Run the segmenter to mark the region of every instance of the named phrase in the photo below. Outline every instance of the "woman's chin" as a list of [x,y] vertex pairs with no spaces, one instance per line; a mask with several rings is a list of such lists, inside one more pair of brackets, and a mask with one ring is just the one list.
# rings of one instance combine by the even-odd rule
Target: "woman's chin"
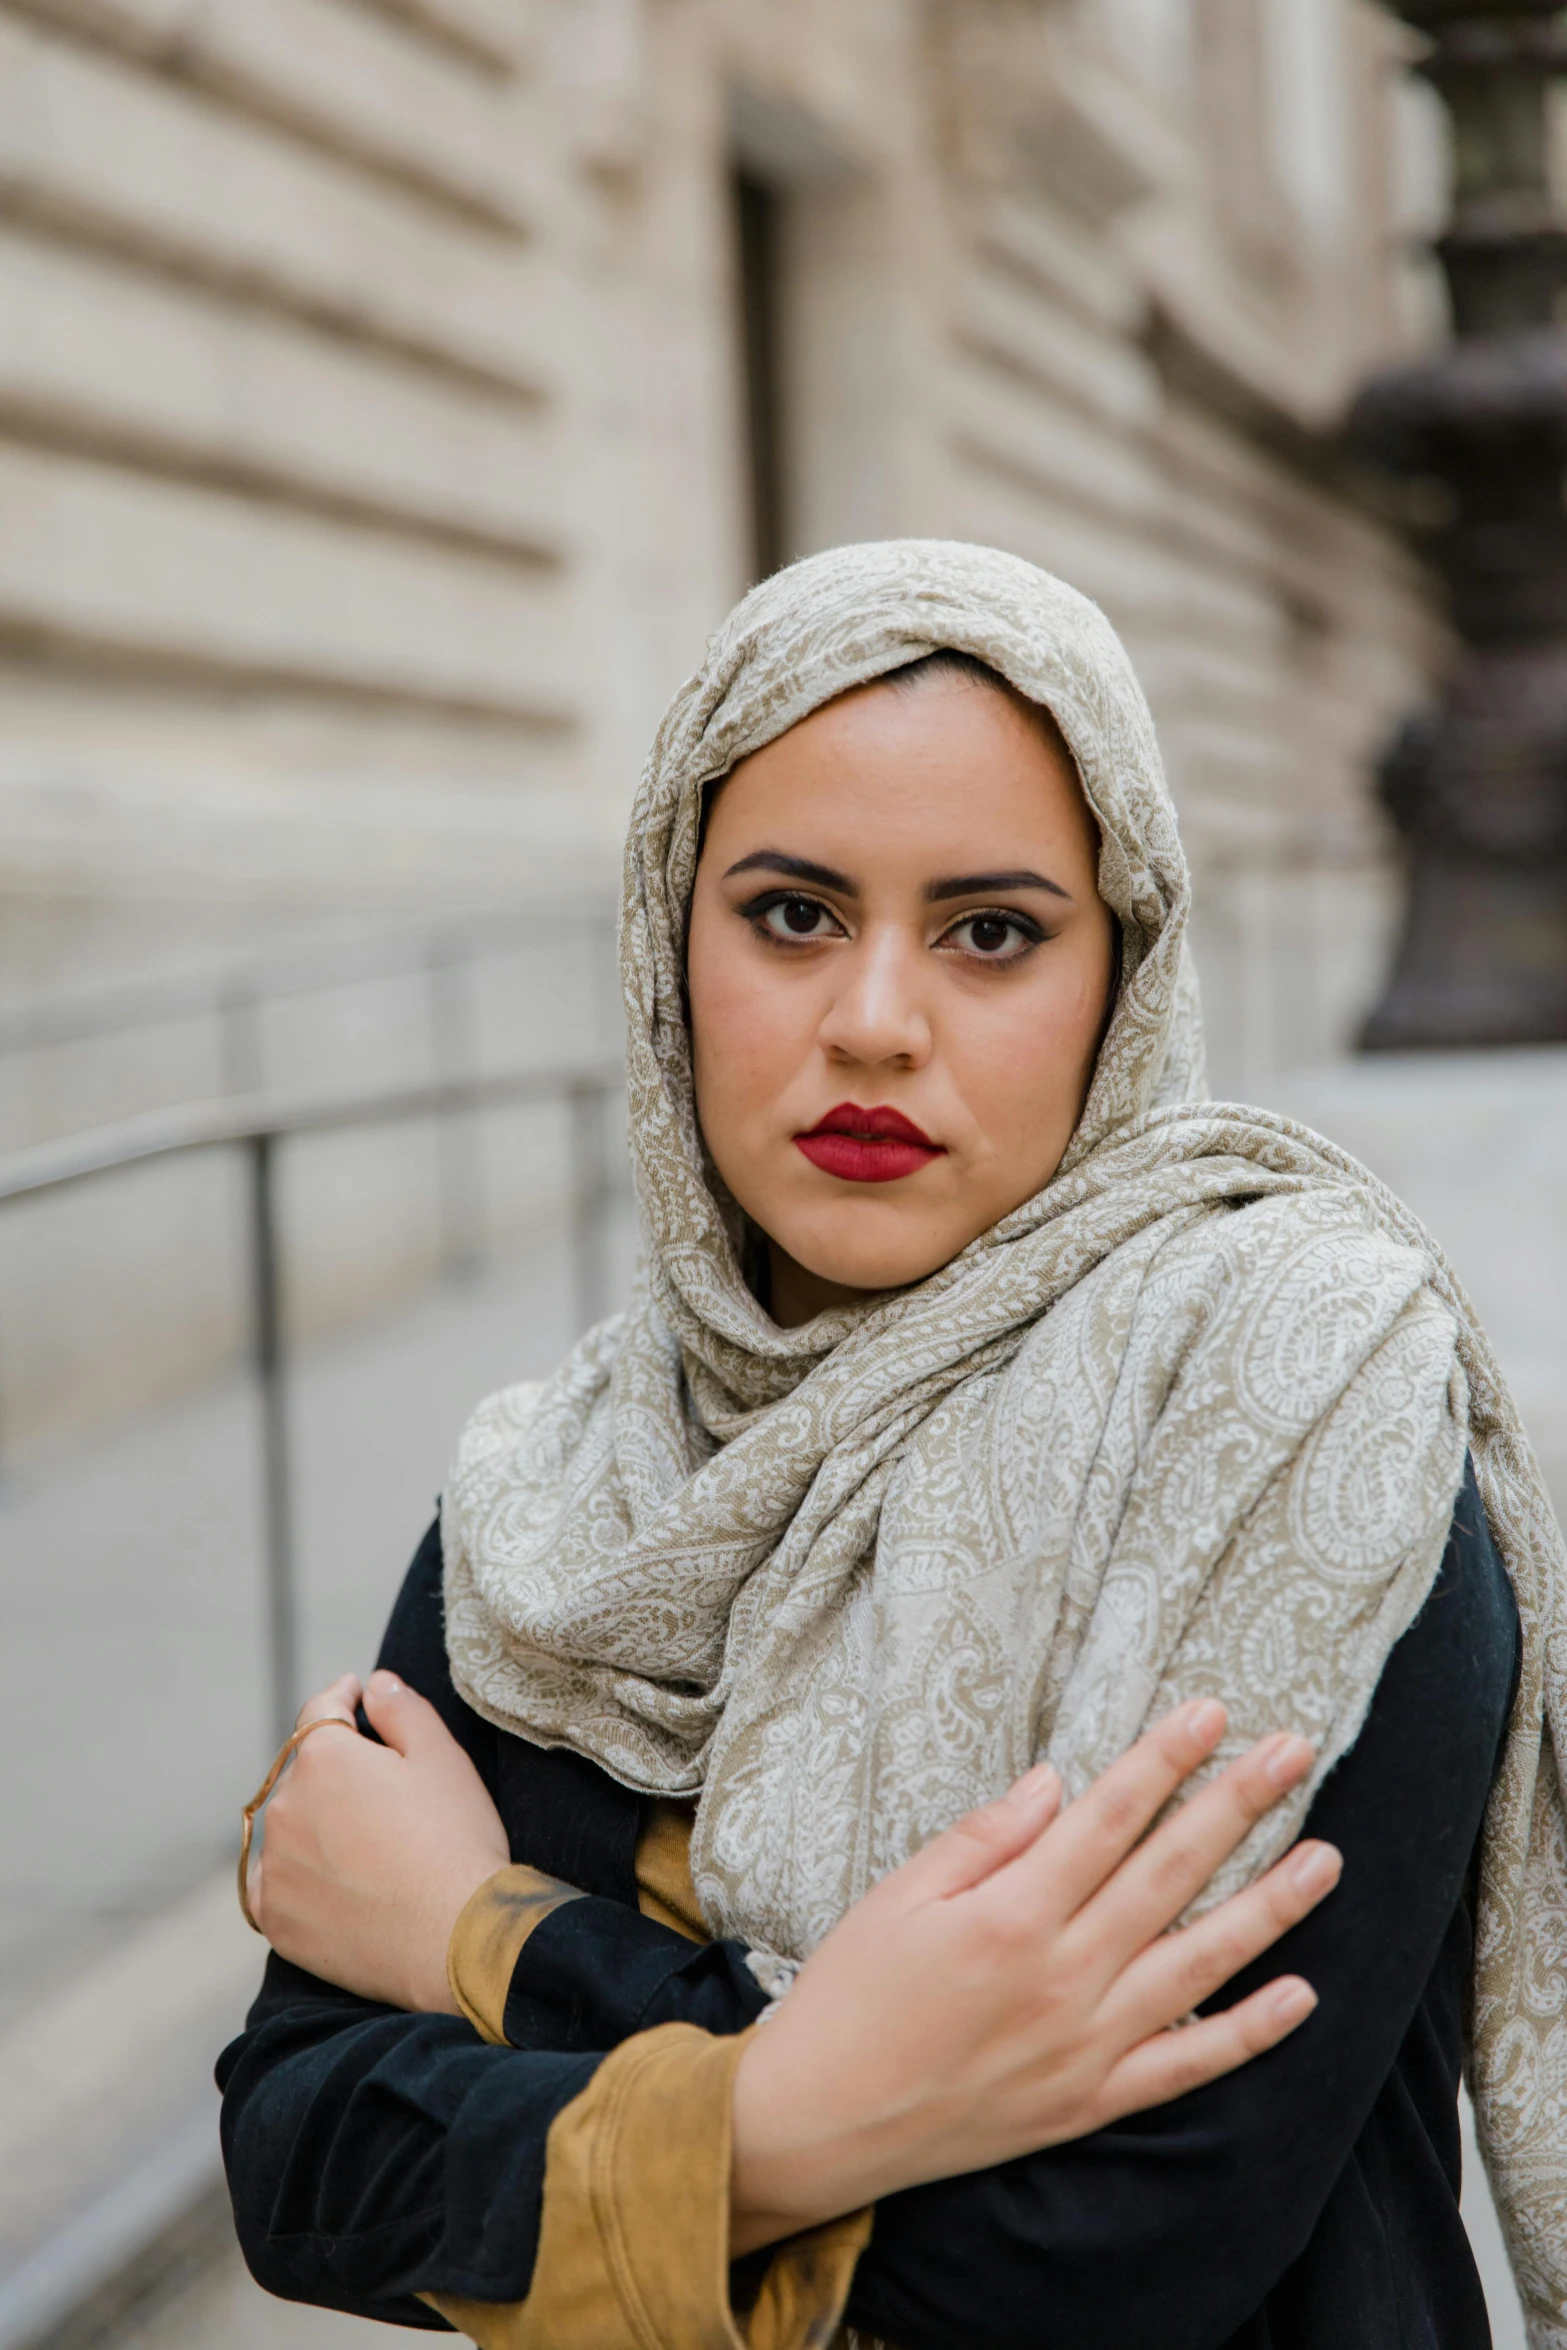
[[824,1245],[804,1236],[798,1248],[782,1243],[796,1264],[817,1281],[850,1293],[880,1294],[913,1286],[947,1263],[964,1244],[960,1239],[952,1248],[935,1242],[924,1247],[877,1247]]

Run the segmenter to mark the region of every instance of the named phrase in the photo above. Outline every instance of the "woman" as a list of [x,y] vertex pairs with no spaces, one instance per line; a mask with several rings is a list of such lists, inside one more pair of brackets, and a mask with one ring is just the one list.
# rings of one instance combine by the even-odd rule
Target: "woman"
[[[1201,1105],[1200,1027],[1183,945],[1188,883],[1144,702],[1102,616],[1027,564],[975,548],[916,542],[841,550],[778,575],[742,603],[663,722],[632,822],[623,931],[633,1146],[647,1246],[632,1312],[585,1338],[553,1381],[481,1407],[391,1625],[366,1712],[393,1749],[312,1735],[276,1804],[256,1898],[277,1952],[246,2037],[224,2055],[225,2139],[242,2241],[272,2288],[507,2344],[824,2342],[840,2316],[906,2350],[1010,2343],[1469,2348],[1489,2338],[1457,2211],[1456,2087],[1466,2011],[1481,2130],[1538,2341],[1567,2340],[1567,2183],[1559,2099],[1565,1844],[1556,1775],[1562,1544],[1485,1342],[1429,1239],[1364,1170],[1283,1120]],[[1200,1791],[1123,1865],[1125,1849],[1190,1773]],[[1178,2035],[1157,2032],[1227,1980],[1224,2005]],[[307,1711],[346,1722],[358,1685],[342,1683]],[[1194,1895],[1197,1923],[1155,1940]]]

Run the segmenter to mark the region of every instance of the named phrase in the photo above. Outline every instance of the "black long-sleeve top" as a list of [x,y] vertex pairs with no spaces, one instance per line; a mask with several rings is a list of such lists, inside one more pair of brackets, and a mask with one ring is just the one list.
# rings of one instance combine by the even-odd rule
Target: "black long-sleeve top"
[[[1469,1471],[1433,1594],[1390,1658],[1359,1741],[1319,1789],[1305,1826],[1345,1854],[1340,1888],[1212,2003],[1222,2005],[1282,1971],[1303,1973],[1320,1995],[1315,2014],[1280,2047],[1201,2091],[1040,2154],[884,2198],[856,2274],[848,2321],[909,2350],[1489,2350],[1486,2310],[1460,2215],[1457,2101],[1477,1836],[1517,1678],[1518,1616]],[[272,1956],[245,2032],[219,2059],[224,2148],[239,2238],[257,2281],[279,2294],[426,2329],[443,2326],[418,2293],[509,2303],[527,2295],[537,2245],[547,2132],[607,2051],[633,2032],[679,2018],[721,2033],[743,2029],[763,2004],[736,1943],[694,1944],[638,1913],[634,1860],[645,1804],[587,1760],[495,1730],[456,1695],[445,1658],[438,1529],[431,1527],[402,1588],[378,1660],[432,1701],[479,1768],[506,1825],[513,1857],[585,1890],[534,1928],[518,1959],[505,2012],[508,2047],[487,2047],[464,2021],[371,2005]]]

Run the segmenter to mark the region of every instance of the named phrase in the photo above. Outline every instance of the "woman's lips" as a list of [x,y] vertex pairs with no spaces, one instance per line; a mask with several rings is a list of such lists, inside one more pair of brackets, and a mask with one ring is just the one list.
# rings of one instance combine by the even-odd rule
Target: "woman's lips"
[[945,1153],[942,1146],[935,1144],[914,1124],[891,1107],[841,1104],[829,1111],[811,1131],[795,1136],[796,1147],[819,1169],[842,1179],[859,1182],[887,1182],[906,1177]]

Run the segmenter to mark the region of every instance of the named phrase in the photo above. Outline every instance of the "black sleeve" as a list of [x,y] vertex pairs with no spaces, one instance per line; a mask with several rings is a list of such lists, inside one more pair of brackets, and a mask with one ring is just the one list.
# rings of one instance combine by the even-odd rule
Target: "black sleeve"
[[[224,2154],[238,2237],[256,2281],[277,2295],[409,2325],[441,2323],[412,2297],[426,2291],[500,2302],[523,2299],[530,2286],[537,2242],[548,2131],[558,2112],[585,2088],[603,2052],[634,2032],[674,2020],[729,2034],[758,2013],[764,2000],[733,1944],[698,1945],[620,1905],[591,1898],[565,1905],[536,1930],[550,1947],[514,1986],[505,2017],[511,2047],[491,2048],[460,2018],[410,2014],[357,1999],[272,1956],[244,2034],[219,2059]],[[546,1935],[546,1928],[581,1918],[582,1930]]]
[[[1305,1831],[1338,1844],[1346,1864],[1335,1894],[1210,2004],[1221,2007],[1282,1972],[1301,1972],[1320,1994],[1316,2013],[1281,2046],[1208,2087],[1095,2135],[986,2172],[924,2186],[884,2200],[855,2278],[849,2321],[910,2350],[1221,2350],[1302,2253],[1389,2075],[1459,1912],[1466,1942],[1465,1885],[1515,1684],[1518,1617],[1469,1472],[1441,1572],[1422,1614],[1393,1651],[1360,1738],[1312,1803]],[[1456,2071],[1445,2096],[1456,2173]],[[1348,2340],[1330,2328],[1310,2339]]]
[[546,2141],[551,2121],[589,2082],[598,2058],[491,2048],[458,2018],[410,2015],[337,1993],[274,1958],[245,2034],[220,2059],[223,2147],[239,2241],[253,2276],[271,2293],[385,2321],[445,2330],[444,2322],[413,2297],[424,2291],[497,2301],[519,2300],[528,2290],[537,2243]]
[[[592,2052],[559,2053],[546,2041],[524,2050],[492,2049],[461,2019],[409,2014],[357,1998],[271,1955],[244,2033],[218,2059],[223,2149],[238,2239],[254,2278],[274,2294],[408,2326],[451,2330],[414,2296],[427,2290],[496,2301],[520,2298],[528,2288],[536,2247],[547,2133],[556,2113],[585,2087],[597,2062]],[[495,1730],[462,1702],[447,1670],[440,1603],[439,1524],[426,1533],[399,1594],[377,1659],[433,1703],[499,1801],[500,1743]]]
[[764,2003],[737,1944],[696,1945],[635,1910],[634,1850],[641,1806],[579,1757],[502,1738],[457,1696],[447,1666],[441,1617],[439,1527],[421,1543],[392,1614],[378,1661],[428,1698],[469,1753],[506,1820],[514,1857],[596,1891],[545,1921],[539,1953],[515,1975],[505,2023],[511,2047],[489,2048],[461,2019],[409,2014],[359,1999],[271,1955],[244,2033],[218,2060],[224,2154],[238,2238],[254,2277],[272,2293],[391,2322],[448,2331],[415,2296],[426,2291],[504,2303],[528,2293],[536,2250],[547,2136],[555,2115],[587,2085],[601,2054],[635,2031],[674,2019],[732,2033]]

